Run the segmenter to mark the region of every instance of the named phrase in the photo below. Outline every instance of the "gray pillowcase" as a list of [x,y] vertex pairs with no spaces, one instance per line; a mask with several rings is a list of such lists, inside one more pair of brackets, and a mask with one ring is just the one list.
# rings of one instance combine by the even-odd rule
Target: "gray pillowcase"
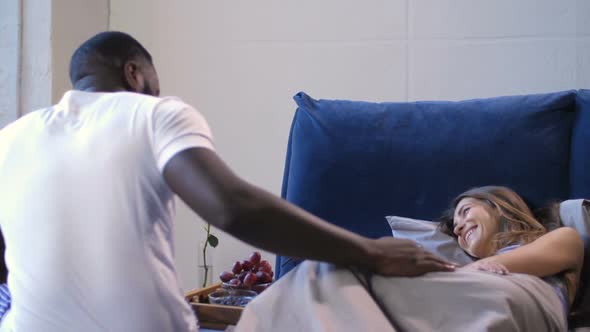
[[576,306],[571,310],[584,312],[590,315],[590,201],[581,199],[564,201],[560,205],[560,217],[564,226],[572,227],[578,231],[584,241],[585,253],[583,270],[580,279],[581,283],[577,293],[577,297]]
[[451,262],[463,265],[468,264],[474,261],[471,257],[462,250],[454,238],[440,231],[437,227],[438,223],[434,222],[395,216],[385,216],[391,228],[394,237],[402,239],[409,239],[418,243],[428,250]]

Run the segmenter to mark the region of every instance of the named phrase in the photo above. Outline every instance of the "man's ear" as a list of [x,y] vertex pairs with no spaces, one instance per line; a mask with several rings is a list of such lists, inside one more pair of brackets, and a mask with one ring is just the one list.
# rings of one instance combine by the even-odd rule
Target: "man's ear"
[[145,78],[141,70],[140,71],[140,66],[138,62],[133,60],[125,62],[123,69],[123,78],[126,83],[126,87],[131,91],[140,93],[144,90],[145,86]]

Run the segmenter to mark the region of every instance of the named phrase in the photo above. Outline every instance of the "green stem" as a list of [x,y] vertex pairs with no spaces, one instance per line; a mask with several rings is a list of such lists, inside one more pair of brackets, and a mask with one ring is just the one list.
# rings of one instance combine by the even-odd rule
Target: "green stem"
[[202,250],[203,254],[204,276],[203,281],[202,288],[206,287],[208,279],[208,270],[209,268],[207,264],[206,254],[206,250],[208,245],[208,241],[210,233],[210,224],[207,224],[207,231],[205,243]]

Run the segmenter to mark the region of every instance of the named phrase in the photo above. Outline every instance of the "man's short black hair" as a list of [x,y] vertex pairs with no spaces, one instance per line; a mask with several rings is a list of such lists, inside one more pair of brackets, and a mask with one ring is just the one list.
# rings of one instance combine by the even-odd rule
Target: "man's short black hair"
[[82,78],[88,75],[96,75],[100,74],[109,75],[120,75],[123,66],[127,61],[141,56],[152,64],[152,58],[148,51],[135,39],[126,33],[114,31],[106,31],[98,34],[86,41],[76,50],[72,56],[70,64],[70,79],[73,85]]

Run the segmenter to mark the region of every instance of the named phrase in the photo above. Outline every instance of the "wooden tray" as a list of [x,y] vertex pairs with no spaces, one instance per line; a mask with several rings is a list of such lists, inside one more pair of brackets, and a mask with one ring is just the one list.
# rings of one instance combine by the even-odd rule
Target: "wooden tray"
[[240,317],[244,307],[235,306],[208,304],[208,294],[209,294],[221,287],[221,281],[208,287],[189,291],[185,296],[186,299],[190,304],[198,318],[200,326],[203,328],[225,330],[228,325],[236,325]]

